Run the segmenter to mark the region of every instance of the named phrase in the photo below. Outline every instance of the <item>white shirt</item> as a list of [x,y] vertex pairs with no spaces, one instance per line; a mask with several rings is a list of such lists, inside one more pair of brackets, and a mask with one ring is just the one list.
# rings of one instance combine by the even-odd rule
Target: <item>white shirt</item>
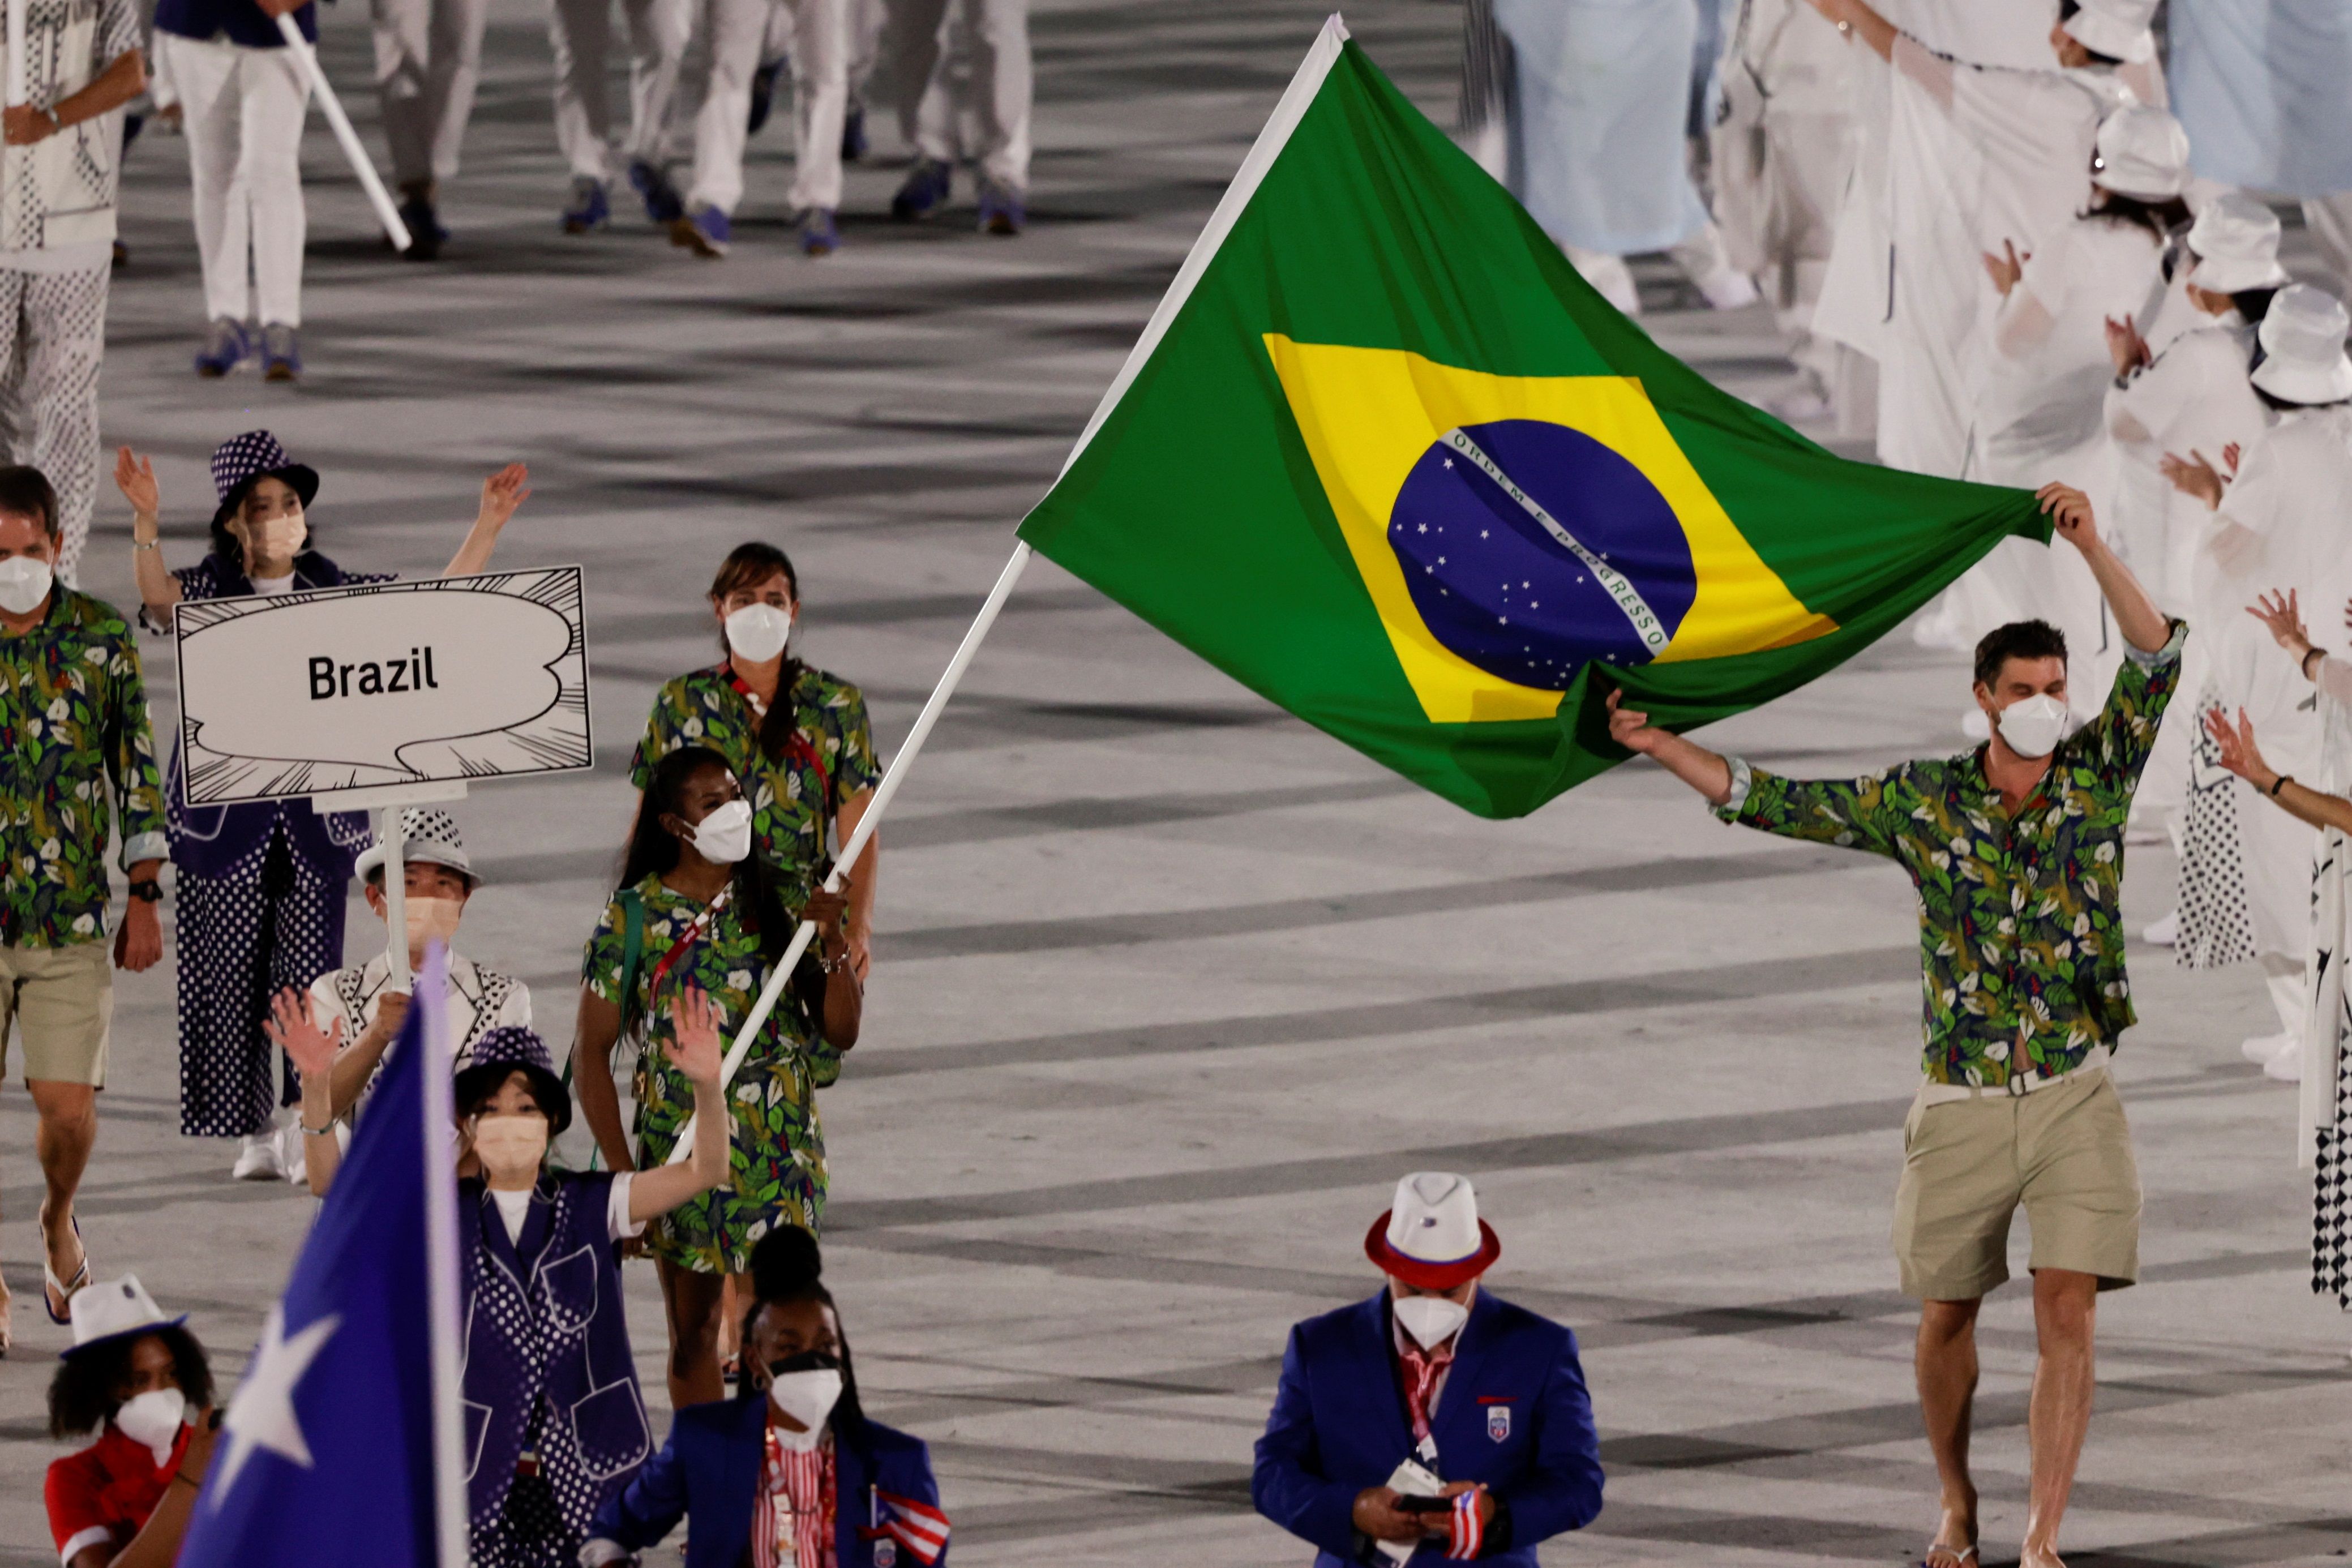
[[[616,1173],[611,1183],[606,1213],[607,1239],[615,1242],[638,1237],[646,1227],[644,1221],[633,1221],[630,1216],[630,1194],[634,1173]],[[535,1190],[528,1188],[511,1191],[489,1189],[511,1243],[519,1245]]]
[[249,581],[257,594],[271,596],[287,594],[293,590],[294,574],[290,573],[279,577],[251,577]]

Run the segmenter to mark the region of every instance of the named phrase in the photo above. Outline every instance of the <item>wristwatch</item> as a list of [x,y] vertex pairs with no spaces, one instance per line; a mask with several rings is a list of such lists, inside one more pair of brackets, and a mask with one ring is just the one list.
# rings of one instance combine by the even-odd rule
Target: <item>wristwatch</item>
[[163,891],[159,883],[154,878],[131,881],[127,890],[132,899],[150,903],[159,903],[163,898]]

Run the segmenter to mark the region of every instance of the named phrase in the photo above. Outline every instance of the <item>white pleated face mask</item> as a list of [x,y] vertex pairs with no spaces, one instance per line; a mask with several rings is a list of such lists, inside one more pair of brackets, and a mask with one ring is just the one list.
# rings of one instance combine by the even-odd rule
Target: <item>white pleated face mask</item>
[[17,555],[0,561],[0,608],[12,615],[27,616],[39,607],[50,593],[54,579],[54,569],[48,562],[32,556]]
[[716,864],[731,865],[741,861],[749,854],[751,843],[752,812],[748,803],[738,798],[714,808],[691,831],[693,847],[705,858]]
[[1418,1296],[1395,1300],[1392,1307],[1396,1319],[1412,1339],[1425,1350],[1433,1349],[1448,1341],[1467,1322],[1469,1308],[1444,1297]]
[[2065,732],[2070,710],[2063,700],[2047,694],[2039,694],[2011,704],[1999,714],[1999,729],[2003,741],[2021,759],[2036,760],[2051,755]]
[[732,652],[751,663],[764,663],[782,655],[788,642],[793,626],[793,617],[789,610],[765,604],[751,604],[728,614],[723,623],[726,638]]
[[840,1397],[844,1384],[843,1373],[834,1366],[772,1373],[768,1394],[778,1410],[800,1424],[803,1430],[796,1432],[782,1426],[774,1427],[780,1441],[789,1448],[803,1451],[816,1447],[828,1416]]
[[168,1461],[184,1421],[186,1404],[184,1394],[176,1387],[147,1391],[124,1403],[117,1411],[113,1422],[125,1436],[149,1447],[159,1468]]

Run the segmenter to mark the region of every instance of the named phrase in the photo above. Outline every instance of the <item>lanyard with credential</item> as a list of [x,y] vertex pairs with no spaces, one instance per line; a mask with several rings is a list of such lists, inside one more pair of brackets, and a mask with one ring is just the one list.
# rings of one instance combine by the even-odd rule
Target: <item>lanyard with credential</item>
[[653,970],[647,992],[649,1015],[654,1011],[651,1003],[658,994],[663,980],[675,963],[698,940],[716,916],[730,901],[734,885],[731,879],[694,919]]
[[[803,763],[816,773],[819,782],[818,803],[821,826],[827,816],[824,807],[830,797],[829,773],[813,743],[796,726],[784,747],[786,758]],[[719,668],[717,673],[723,674],[733,689],[751,709],[757,721],[765,721],[769,705],[760,699],[729,663]]]

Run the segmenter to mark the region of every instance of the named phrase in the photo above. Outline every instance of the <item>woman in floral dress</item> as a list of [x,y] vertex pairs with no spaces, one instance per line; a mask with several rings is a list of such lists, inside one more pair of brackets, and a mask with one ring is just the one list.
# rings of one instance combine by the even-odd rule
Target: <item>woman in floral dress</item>
[[[734,1120],[729,1182],[667,1215],[647,1230],[646,1246],[657,1262],[670,1331],[672,1407],[723,1397],[719,1352],[722,1294],[731,1279],[749,1300],[751,1246],[779,1224],[819,1229],[828,1181],[814,1091],[838,1079],[842,1054],[856,1043],[863,990],[848,955],[845,893],[793,892],[752,849],[752,814],[735,773],[715,750],[691,745],[670,752],[650,770],[617,890],[587,945],[572,1071],[581,1110],[613,1170],[656,1166],[667,1160],[692,1110],[692,1088],[669,1057],[669,1003],[682,986],[698,986],[723,1013],[730,1044],[802,919],[815,921],[823,936],[803,961],[726,1091]],[[623,1130],[611,1068],[613,1047],[625,1033],[641,1038],[635,1152]]]
[[[632,763],[632,783],[646,790],[656,762],[682,746],[699,745],[718,752],[741,781],[753,814],[754,840],[759,857],[776,875],[786,903],[796,906],[828,870],[830,856],[855,833],[881,775],[864,698],[856,687],[791,657],[788,645],[800,616],[796,573],[783,552],[756,541],[738,547],[723,562],[708,595],[727,656],[719,664],[675,678],[660,689]],[[852,872],[846,931],[853,963],[861,980],[866,975],[879,842],[871,839]]]

